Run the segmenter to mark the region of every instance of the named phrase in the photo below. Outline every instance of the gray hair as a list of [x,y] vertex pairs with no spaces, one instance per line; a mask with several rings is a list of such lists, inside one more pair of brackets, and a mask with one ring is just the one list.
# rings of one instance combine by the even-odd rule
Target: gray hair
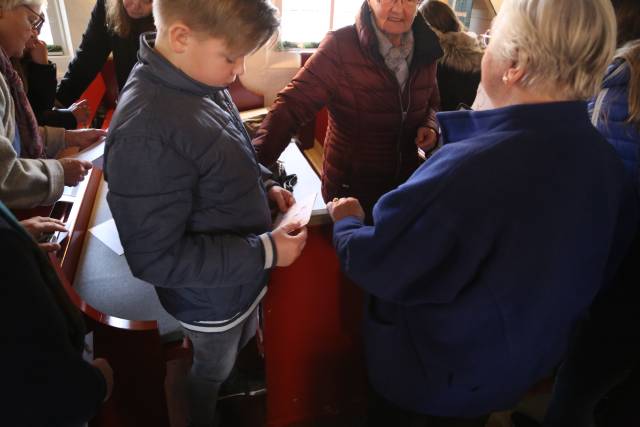
[[6,10],[10,10],[23,5],[40,7],[43,9],[45,9],[47,5],[47,0],[0,0],[0,9]]
[[616,19],[610,0],[505,0],[496,19],[492,30],[496,53],[506,60],[516,62],[525,72],[521,84],[566,99],[589,99],[598,92],[607,66],[613,57],[616,45]]

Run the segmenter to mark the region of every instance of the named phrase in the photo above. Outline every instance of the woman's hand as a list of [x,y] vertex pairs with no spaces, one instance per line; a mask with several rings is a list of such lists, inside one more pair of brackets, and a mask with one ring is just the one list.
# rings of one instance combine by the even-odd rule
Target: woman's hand
[[429,127],[420,127],[417,131],[417,135],[415,140],[415,144],[426,153],[432,150],[436,146],[437,140],[437,132],[433,129]]
[[291,265],[300,255],[306,243],[307,237],[307,231],[306,227],[301,227],[300,223],[287,223],[276,228],[271,234],[276,249],[277,259],[277,266],[284,267]]
[[[64,232],[67,231],[62,221],[57,219],[45,217],[33,217],[20,222],[27,232],[38,242],[44,235],[58,231]],[[56,251],[60,249],[60,245],[56,242],[46,242],[42,243],[37,243],[39,247],[46,252]]]
[[329,214],[334,222],[336,222],[348,216],[353,216],[357,218],[361,221],[365,221],[365,213],[359,201],[354,198],[348,197],[346,198],[335,198],[327,204],[327,207]]
[[26,47],[26,52],[33,62],[39,64],[44,65],[48,64],[48,51],[47,46],[45,42],[40,40],[34,36],[27,42]]
[[75,186],[84,179],[88,172],[92,167],[92,163],[87,161],[67,158],[59,159],[59,161],[62,165],[64,173],[64,184],[67,186]]
[[78,127],[83,128],[88,126],[89,115],[90,115],[88,100],[84,99],[74,103],[68,108],[74,116],[76,120]]
[[287,212],[290,207],[295,203],[295,199],[291,192],[279,186],[274,186],[269,189],[268,194],[268,199],[275,204],[282,213]]
[[103,138],[107,135],[106,131],[98,129],[79,129],[77,130],[69,130],[65,131],[65,139],[67,147],[77,147],[81,150],[97,142],[102,138]]

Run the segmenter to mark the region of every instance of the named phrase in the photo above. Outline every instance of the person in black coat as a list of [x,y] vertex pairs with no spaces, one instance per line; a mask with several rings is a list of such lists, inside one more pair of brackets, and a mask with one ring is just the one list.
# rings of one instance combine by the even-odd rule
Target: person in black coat
[[23,56],[19,58],[11,58],[12,64],[22,79],[30,103],[39,125],[64,128],[70,130],[86,126],[89,113],[87,100],[83,100],[73,103],[67,108],[54,108],[57,83],[57,71],[56,64],[49,61],[46,43],[38,39],[36,34],[27,43]]
[[122,89],[132,68],[136,64],[139,45],[139,36],[144,32],[154,30],[154,22],[151,13],[152,0],[98,0],[92,12],[90,21],[74,58],[58,87],[56,99],[60,105],[67,107],[78,99],[102,69],[109,55],[113,54],[118,89]]
[[458,109],[461,103],[470,107],[475,99],[481,75],[481,62],[484,51],[473,34],[465,32],[464,25],[460,22],[455,13],[448,4],[435,0],[430,0],[420,7],[421,14],[438,36],[444,55],[438,62],[437,79],[441,102],[440,111],[450,111]]
[[[8,410],[3,412],[3,425],[39,426],[44,425],[67,426],[80,426],[93,417],[104,400],[110,395],[113,382],[113,374],[109,365],[104,359],[97,359],[90,363],[83,360],[82,355],[84,344],[84,325],[79,311],[73,306],[42,249],[55,250],[56,244],[39,247],[32,238],[0,201],[0,290],[0,319],[3,329],[3,343],[0,361],[3,367],[3,385],[6,391],[3,404]],[[61,224],[49,218],[35,218],[22,223],[35,235],[60,228]]]

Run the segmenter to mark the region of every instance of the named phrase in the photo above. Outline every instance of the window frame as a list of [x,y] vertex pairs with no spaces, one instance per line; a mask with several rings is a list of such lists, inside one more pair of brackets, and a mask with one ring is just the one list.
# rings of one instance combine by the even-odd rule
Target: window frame
[[62,52],[53,52],[49,53],[49,60],[56,64],[59,76],[64,73],[73,55],[73,50],[65,4],[63,0],[48,0],[47,5],[47,13],[48,23],[53,40],[54,45],[58,45],[62,48]]
[[[319,44],[322,39],[315,41],[305,40],[307,41],[297,41],[283,40],[281,34],[278,38],[277,50],[289,52],[299,52],[297,53],[315,51],[316,47],[302,47],[301,44]],[[335,14],[336,9],[335,5],[338,0],[325,0],[329,2],[329,26],[326,31],[330,31],[335,30],[334,26]],[[284,18],[283,0],[275,0],[274,3],[276,7],[280,10],[281,16],[281,23]],[[283,43],[293,43],[299,45],[296,47],[284,47]]]

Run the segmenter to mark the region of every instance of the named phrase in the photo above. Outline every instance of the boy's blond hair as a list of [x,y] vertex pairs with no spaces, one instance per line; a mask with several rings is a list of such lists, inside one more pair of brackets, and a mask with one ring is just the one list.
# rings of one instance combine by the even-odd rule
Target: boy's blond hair
[[153,0],[153,11],[159,34],[175,22],[180,20],[194,31],[205,33],[212,37],[224,39],[229,50],[245,54],[253,51],[264,45],[277,31],[279,24],[278,11],[269,0]]

